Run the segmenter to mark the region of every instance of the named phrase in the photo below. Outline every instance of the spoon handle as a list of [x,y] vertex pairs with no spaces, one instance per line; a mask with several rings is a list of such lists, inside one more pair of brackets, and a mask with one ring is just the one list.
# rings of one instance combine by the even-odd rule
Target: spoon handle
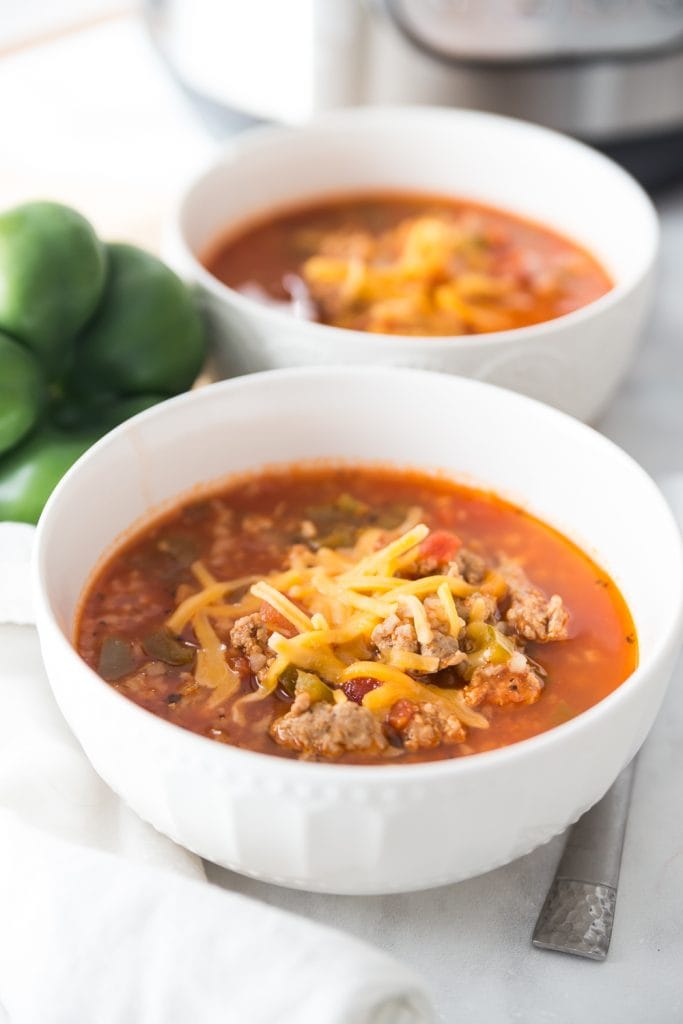
[[622,772],[606,795],[570,829],[566,845],[534,930],[532,941],[536,947],[564,952],[601,961],[607,956],[612,930],[623,845],[635,769],[635,758]]

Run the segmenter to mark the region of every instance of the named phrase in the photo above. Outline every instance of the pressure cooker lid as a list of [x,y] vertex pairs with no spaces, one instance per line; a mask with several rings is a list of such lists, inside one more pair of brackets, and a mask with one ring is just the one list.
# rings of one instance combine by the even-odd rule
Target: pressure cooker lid
[[439,58],[458,62],[492,64],[587,62],[602,60],[648,59],[683,49],[683,0],[383,0],[384,10],[415,45]]

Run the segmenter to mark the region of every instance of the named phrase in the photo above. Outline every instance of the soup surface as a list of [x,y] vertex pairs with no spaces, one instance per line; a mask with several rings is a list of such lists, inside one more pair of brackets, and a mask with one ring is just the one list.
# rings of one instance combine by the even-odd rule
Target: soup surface
[[281,756],[364,763],[395,763],[464,756],[513,743],[561,724],[599,701],[629,676],[638,661],[634,625],[617,587],[584,553],[551,528],[491,494],[467,488],[443,477],[387,468],[318,466],[275,470],[235,480],[211,496],[189,498],[124,542],[98,571],[84,593],[76,628],[76,647],[85,661],[122,694],[167,720],[221,742]]
[[605,294],[613,285],[606,272],[591,255],[571,241],[542,226],[490,207],[454,198],[390,193],[347,196],[271,214],[218,244],[205,256],[205,265],[219,280],[255,299],[282,307],[296,316],[343,328],[402,335],[462,335],[501,331],[550,320],[577,309]]

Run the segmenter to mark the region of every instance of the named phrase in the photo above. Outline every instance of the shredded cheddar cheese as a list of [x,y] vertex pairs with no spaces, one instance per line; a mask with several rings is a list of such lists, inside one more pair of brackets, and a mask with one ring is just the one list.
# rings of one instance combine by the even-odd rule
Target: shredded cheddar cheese
[[[479,728],[487,728],[489,723],[485,717],[468,706],[458,692],[422,683],[400,672],[401,678],[386,677],[380,686],[366,694],[363,704],[371,710],[378,711],[390,708],[398,699],[408,699],[418,703],[431,703],[442,707],[444,711],[455,716],[464,724]],[[373,674],[375,678],[380,678],[376,670]]]
[[268,603],[300,632],[306,632],[313,628],[310,617],[300,610],[288,597],[276,590],[267,581],[261,581],[251,587],[250,592]]
[[285,670],[291,662],[289,655],[286,653],[280,653],[271,664],[262,682],[261,687],[266,693],[274,690],[277,685],[279,677]]
[[406,672],[411,671],[428,674],[438,671],[439,661],[438,657],[434,657],[411,652],[392,649],[389,653],[388,658],[388,663],[393,666]]
[[350,577],[346,579],[345,585],[349,590],[358,591],[389,591],[401,585],[401,579],[396,577],[369,576]]
[[212,586],[218,582],[201,561],[195,561],[191,566],[191,570],[198,582],[204,589]]
[[414,595],[421,598],[438,590],[439,586],[444,585],[456,596],[463,597],[470,595],[475,589],[460,577],[433,575],[402,583],[393,589],[388,596],[393,602],[405,595]]
[[183,601],[168,619],[166,625],[172,633],[179,634],[188,622],[202,609],[219,601],[231,592],[239,589],[254,582],[258,577],[250,576],[227,582],[220,582],[208,585],[201,591],[190,596]]
[[369,678],[376,679],[383,683],[389,683],[399,686],[409,686],[415,681],[404,672],[392,666],[372,661],[359,661],[347,667],[343,672],[340,678],[341,682],[349,681],[355,678]]
[[458,614],[453,597],[452,592],[447,582],[443,581],[437,588],[437,593],[440,599],[450,630],[452,636],[457,639],[465,625],[464,621]]
[[[242,720],[247,706],[274,692],[285,672],[310,673],[332,688],[330,701],[345,702],[344,685],[356,679],[374,679],[378,685],[363,696],[363,706],[380,713],[401,698],[435,704],[464,723],[483,728],[488,720],[467,706],[457,691],[429,685],[414,676],[431,676],[440,669],[440,658],[430,650],[437,629],[442,650],[445,641],[456,645],[465,624],[459,614],[454,598],[470,597],[476,590],[459,575],[433,575],[411,580],[403,575],[416,559],[429,530],[426,525],[412,521],[405,532],[375,551],[381,532],[372,527],[362,532],[353,548],[339,551],[323,547],[316,551],[293,549],[290,569],[261,578],[252,576],[221,582],[200,562],[192,563],[191,572],[201,589],[186,596],[166,622],[175,635],[191,623],[199,645],[195,681],[212,690],[211,703],[215,705],[237,692],[240,677],[226,663],[224,647],[210,620],[233,622],[256,611],[263,601],[297,631],[289,638],[271,627],[266,643],[272,654],[258,671],[259,690],[240,697],[233,707],[236,718]],[[412,630],[413,645],[380,644],[398,628]],[[231,604],[227,598],[241,590],[246,592]],[[500,578],[489,580],[492,590],[500,588]]]
[[351,571],[342,578],[355,577],[375,573],[379,575],[391,575],[392,563],[407,551],[425,539],[429,532],[429,528],[423,524],[418,524],[401,536],[373,554],[369,555],[358,563]]
[[314,573],[312,580],[314,588],[320,592],[335,599],[340,604],[350,608],[368,612],[381,618],[388,614],[386,605],[371,597],[357,594],[351,585],[344,586],[332,581],[325,573],[319,570]]
[[273,633],[269,639],[269,645],[277,654],[286,657],[287,663],[307,671],[314,672],[327,681],[336,682],[340,679],[345,668],[344,664],[331,650],[329,646],[323,643],[315,646],[296,644],[277,633]]
[[413,619],[417,638],[420,644],[428,644],[432,642],[433,638],[433,632],[429,624],[424,606],[422,603],[414,594],[410,593],[401,597],[400,602],[403,607]]
[[239,689],[239,676],[229,668],[223,653],[223,647],[217,635],[210,624],[205,613],[201,611],[194,616],[193,627],[200,645],[197,655],[195,678],[197,683],[208,688],[212,691],[209,701],[209,706],[218,705],[234,694]]
[[254,612],[258,607],[259,601],[249,593],[241,601],[230,604],[214,604],[206,606],[204,610],[209,617],[215,619],[225,619],[234,621],[240,617]]

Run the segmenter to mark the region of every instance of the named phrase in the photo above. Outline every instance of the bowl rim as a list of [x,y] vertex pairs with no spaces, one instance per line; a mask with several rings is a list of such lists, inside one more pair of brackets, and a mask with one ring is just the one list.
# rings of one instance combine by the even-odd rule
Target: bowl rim
[[[296,326],[318,344],[333,345],[351,339],[357,344],[413,348],[417,345],[432,352],[451,346],[466,350],[524,339],[528,341],[569,330],[617,305],[641,283],[654,264],[660,245],[660,228],[658,214],[650,197],[636,179],[613,160],[588,145],[561,132],[515,117],[462,108],[412,105],[390,106],[381,105],[335,110],[317,115],[301,126],[265,124],[249,128],[226,144],[203,165],[184,187],[174,206],[167,231],[172,246],[180,248],[184,259],[191,267],[194,280],[219,299],[234,307],[246,317],[258,317],[271,323],[273,329]],[[195,253],[186,236],[186,221],[189,206],[208,178],[238,162],[242,156],[301,135],[341,126],[385,121],[386,118],[410,120],[433,118],[456,122],[480,122],[535,136],[602,166],[629,187],[634,202],[639,204],[648,230],[648,238],[638,247],[639,265],[602,296],[568,313],[539,323],[507,330],[470,335],[408,335],[367,332],[304,320],[242,294],[221,281],[210,272]],[[506,207],[487,197],[478,201],[506,212]],[[314,194],[313,199],[338,194],[328,191]],[[217,239],[231,229],[225,226],[212,237]],[[279,204],[271,209],[285,209],[287,204]],[[232,221],[234,227],[246,221]],[[530,218],[536,223],[543,224],[538,218]],[[349,195],[361,189],[349,189]]]
[[[167,400],[140,413],[108,433],[78,459],[53,491],[39,520],[31,572],[39,635],[49,630],[74,671],[87,673],[104,700],[113,700],[150,729],[159,728],[169,742],[183,743],[207,758],[224,758],[226,768],[231,759],[245,769],[261,769],[263,773],[285,772],[303,779],[330,782],[343,776],[351,783],[388,782],[403,779],[405,784],[446,776],[465,776],[474,771],[498,768],[568,738],[609,716],[613,707],[627,700],[632,690],[645,685],[660,664],[673,657],[683,638],[683,539],[671,508],[651,477],[633,458],[611,440],[589,426],[560,411],[528,397],[488,383],[427,370],[398,367],[355,366],[323,366],[271,370],[220,381]],[[60,625],[51,603],[46,566],[52,520],[83,465],[94,461],[125,436],[131,425],[167,415],[182,405],[201,404],[207,396],[243,388],[259,388],[261,380],[338,378],[341,373],[351,377],[416,377],[454,382],[452,386],[488,395],[489,400],[499,393],[520,406],[532,406],[537,414],[572,432],[582,435],[628,467],[661,510],[660,528],[669,532],[671,559],[666,570],[677,578],[676,595],[667,624],[648,653],[629,677],[607,696],[568,721],[526,739],[474,755],[406,764],[380,764],[362,765],[304,761],[223,744],[164,719],[132,701],[106,682],[82,659]]]

